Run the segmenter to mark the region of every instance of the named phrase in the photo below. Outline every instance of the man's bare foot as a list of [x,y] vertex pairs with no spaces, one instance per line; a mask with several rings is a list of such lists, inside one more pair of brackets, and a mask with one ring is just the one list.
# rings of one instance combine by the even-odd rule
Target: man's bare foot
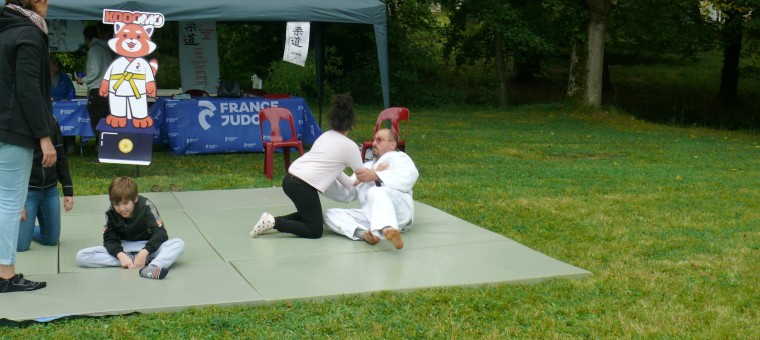
[[396,229],[391,227],[387,227],[383,229],[383,234],[387,240],[391,242],[397,250],[398,249],[402,249],[404,245],[404,243],[401,237],[400,232]]
[[368,243],[371,245],[377,244],[379,242],[380,238],[374,235],[371,231],[368,230],[363,233],[363,239]]

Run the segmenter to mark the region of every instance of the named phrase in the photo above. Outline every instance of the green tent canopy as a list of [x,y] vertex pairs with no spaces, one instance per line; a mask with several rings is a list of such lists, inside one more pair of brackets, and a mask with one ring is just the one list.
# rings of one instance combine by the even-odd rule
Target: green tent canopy
[[322,93],[324,58],[324,24],[333,23],[371,24],[374,28],[383,99],[385,108],[390,107],[389,88],[389,78],[387,48],[387,24],[385,4],[378,0],[331,0],[327,1],[303,0],[182,0],[175,1],[160,0],[63,0],[50,2],[47,19],[89,20],[102,20],[103,9],[115,9],[127,11],[154,12],[161,13],[169,21],[198,21],[202,20],[225,21],[311,21],[315,29],[318,72],[317,77],[319,91],[320,115],[321,122]]

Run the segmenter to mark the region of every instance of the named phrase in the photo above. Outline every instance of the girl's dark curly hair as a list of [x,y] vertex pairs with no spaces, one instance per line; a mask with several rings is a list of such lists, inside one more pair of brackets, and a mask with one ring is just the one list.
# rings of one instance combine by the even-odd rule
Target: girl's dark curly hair
[[333,96],[333,102],[332,106],[327,114],[331,129],[337,131],[342,132],[351,130],[354,125],[356,120],[353,105],[353,98],[348,94],[338,94]]

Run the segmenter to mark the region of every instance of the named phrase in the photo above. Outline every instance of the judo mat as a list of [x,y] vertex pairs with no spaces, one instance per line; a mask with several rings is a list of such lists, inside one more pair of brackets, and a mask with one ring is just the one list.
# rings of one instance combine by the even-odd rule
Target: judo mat
[[[16,271],[29,279],[47,281],[47,287],[37,291],[0,294],[0,320],[15,322],[46,321],[69,316],[94,316],[179,310],[192,306],[243,304],[259,304],[292,299],[320,299],[353,294],[367,294],[379,291],[408,291],[433,287],[468,286],[501,283],[529,283],[554,278],[583,278],[592,273],[551,258],[503,236],[479,227],[428,205],[415,202],[415,225],[402,235],[406,246],[398,251],[386,240],[372,246],[362,241],[353,241],[326,228],[322,239],[303,239],[273,230],[255,238],[248,237],[250,231],[264,210],[276,216],[295,211],[292,203],[277,186],[273,188],[210,191],[142,193],[156,204],[170,236],[184,239],[185,250],[164,280],[141,279],[137,270],[117,268],[82,268],[77,266],[74,255],[83,248],[102,244],[102,228],[109,202],[106,195],[77,197],[72,212],[62,214],[62,233],[58,246],[47,247],[34,243],[29,251],[17,254]],[[357,207],[359,203],[345,204],[322,198],[323,209],[338,207]]]

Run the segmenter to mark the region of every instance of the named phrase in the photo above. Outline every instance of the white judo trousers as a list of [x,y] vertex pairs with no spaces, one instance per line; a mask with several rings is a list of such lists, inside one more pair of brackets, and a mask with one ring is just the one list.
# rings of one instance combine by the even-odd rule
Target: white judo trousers
[[[109,254],[104,246],[95,246],[80,250],[76,256],[77,264],[82,267],[98,268],[101,267],[117,267],[121,266],[119,259]],[[184,251],[184,241],[178,238],[171,238],[163,243],[157,250],[148,256],[148,261],[151,265],[155,265],[162,268],[169,268]],[[147,241],[128,241],[122,240],[121,243],[124,253],[128,254],[133,254],[138,252],[143,249]]]
[[372,230],[376,236],[383,237],[382,229],[387,226],[404,231],[411,226],[414,212],[414,207],[411,195],[392,189],[384,187],[368,187],[366,191],[366,202],[359,209],[328,209],[324,214],[325,224],[334,231],[355,240],[362,239],[356,235],[356,229],[361,229],[361,231]]
[[[325,191],[324,196],[338,201],[349,202],[358,198],[361,204],[361,208],[351,209],[334,208],[326,210],[324,214],[324,220],[326,225],[335,232],[346,236],[354,240],[360,240],[363,232],[369,230],[376,236],[383,238],[382,228],[391,227],[404,232],[412,226],[414,211],[414,204],[412,194],[412,188],[418,177],[418,172],[412,160],[403,152],[393,151],[385,154],[377,160],[365,163],[365,166],[374,170],[381,164],[388,164],[388,169],[376,172],[381,179],[381,183],[362,183],[355,187],[346,188],[337,181]],[[352,181],[356,179],[353,175]]]

